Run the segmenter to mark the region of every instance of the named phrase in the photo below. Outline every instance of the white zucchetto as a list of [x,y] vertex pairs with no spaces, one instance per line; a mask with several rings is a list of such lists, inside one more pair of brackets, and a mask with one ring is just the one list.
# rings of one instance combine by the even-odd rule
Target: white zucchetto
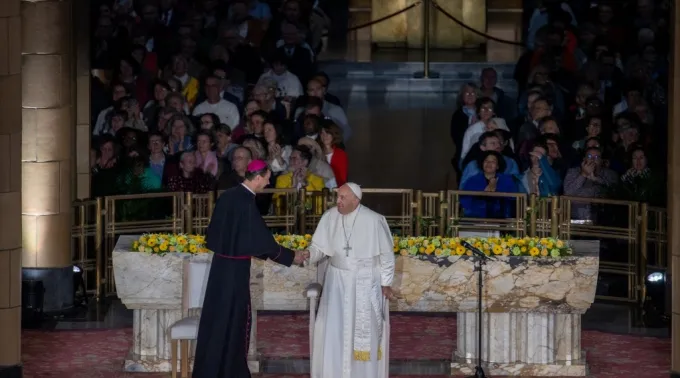
[[344,185],[347,185],[356,196],[360,201],[362,198],[362,192],[360,186],[355,183],[349,182]]

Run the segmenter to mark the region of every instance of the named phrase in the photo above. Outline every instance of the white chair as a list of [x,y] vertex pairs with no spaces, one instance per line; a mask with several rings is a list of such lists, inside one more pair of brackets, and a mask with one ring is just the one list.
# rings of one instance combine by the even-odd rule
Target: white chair
[[320,297],[322,289],[322,285],[318,283],[311,283],[306,289],[306,296],[310,302],[310,311],[309,334],[310,365],[311,366],[313,356],[314,336],[314,331],[318,301]]
[[329,262],[328,258],[324,258],[315,263],[316,268],[317,282],[314,282],[308,285],[305,291],[305,295],[309,299],[310,303],[309,341],[310,361],[310,368],[312,363],[312,359],[314,338],[314,330],[319,300],[322,292],[323,284],[325,281],[325,277]]
[[178,340],[180,349],[181,378],[189,378],[189,342],[197,339],[199,320],[199,316],[189,316],[189,310],[202,307],[205,294],[205,283],[209,270],[210,265],[209,262],[199,262],[186,259],[183,263],[182,309],[184,318],[173,324],[169,329],[169,334],[171,341],[171,364],[172,378],[177,378],[177,358]]

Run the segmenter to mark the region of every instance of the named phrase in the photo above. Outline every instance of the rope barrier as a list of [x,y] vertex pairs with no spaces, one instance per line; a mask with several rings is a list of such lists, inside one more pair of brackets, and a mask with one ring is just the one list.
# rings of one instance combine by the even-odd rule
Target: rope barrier
[[522,42],[512,41],[506,40],[492,36],[477,30],[467,25],[452,15],[444,9],[438,4],[436,0],[431,0],[434,7],[448,18],[463,28],[487,39],[501,43],[518,46],[525,46]]
[[393,13],[371,21],[367,23],[352,27],[348,29],[348,32],[356,31],[356,30],[371,26],[382,22],[408,11],[422,4],[422,1],[418,1],[400,10]]

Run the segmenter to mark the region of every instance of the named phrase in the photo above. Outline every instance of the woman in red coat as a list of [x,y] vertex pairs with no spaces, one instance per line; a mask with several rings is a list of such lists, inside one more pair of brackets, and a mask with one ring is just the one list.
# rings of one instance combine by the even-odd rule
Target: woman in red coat
[[346,152],[341,148],[339,147],[343,141],[342,130],[335,123],[328,123],[321,126],[321,129],[319,135],[319,142],[327,161],[330,165],[333,171],[338,188],[347,182],[348,168],[348,160]]

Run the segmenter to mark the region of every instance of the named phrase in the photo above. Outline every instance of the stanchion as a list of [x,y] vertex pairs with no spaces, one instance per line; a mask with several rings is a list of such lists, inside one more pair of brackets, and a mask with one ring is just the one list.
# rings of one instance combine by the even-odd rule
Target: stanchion
[[430,34],[431,14],[431,10],[433,5],[431,0],[424,0],[423,5],[423,50],[424,54],[423,65],[423,71],[415,72],[414,77],[420,79],[435,79],[439,78],[439,73],[430,70]]

